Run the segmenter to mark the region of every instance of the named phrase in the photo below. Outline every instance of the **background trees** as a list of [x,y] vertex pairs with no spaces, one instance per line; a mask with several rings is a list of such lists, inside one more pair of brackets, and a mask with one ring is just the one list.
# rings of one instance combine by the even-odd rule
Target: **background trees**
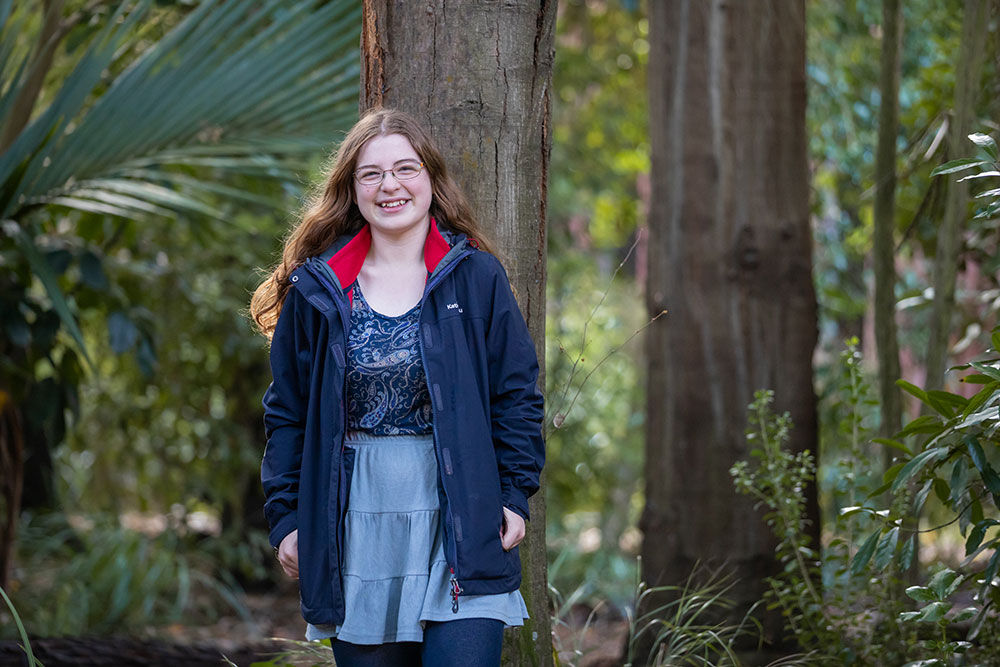
[[758,387],[773,387],[779,408],[790,412],[794,421],[793,450],[816,449],[816,417],[811,358],[816,338],[816,306],[812,284],[805,132],[805,14],[802,2],[770,3],[766,9],[742,3],[725,9],[708,3],[653,3],[650,8],[650,130],[652,158],[647,316],[669,310],[647,333],[646,503],[640,525],[643,531],[643,577],[650,585],[683,583],[699,560],[724,560],[738,572],[738,600],[747,607],[761,596],[761,578],[776,571],[773,539],[751,505],[735,502],[728,467],[743,455],[746,407]]

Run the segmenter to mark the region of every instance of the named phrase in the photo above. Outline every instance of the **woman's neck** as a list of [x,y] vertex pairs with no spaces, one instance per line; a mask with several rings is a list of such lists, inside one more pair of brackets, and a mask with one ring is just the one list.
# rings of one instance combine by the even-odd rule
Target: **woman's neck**
[[423,256],[429,225],[422,225],[412,232],[396,235],[389,235],[372,228],[372,242],[367,256],[361,268],[358,279],[367,302],[375,311],[387,316],[397,316],[409,311],[421,298],[427,275]]
[[424,249],[430,226],[422,225],[397,234],[389,234],[371,227],[372,241],[365,263],[380,267],[407,267],[423,263]]

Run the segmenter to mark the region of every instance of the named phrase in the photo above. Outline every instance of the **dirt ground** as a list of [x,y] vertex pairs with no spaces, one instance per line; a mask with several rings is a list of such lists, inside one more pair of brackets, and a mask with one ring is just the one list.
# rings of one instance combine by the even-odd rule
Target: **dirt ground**
[[[232,616],[221,618],[214,624],[195,627],[177,625],[152,631],[151,635],[183,642],[207,642],[225,638],[225,642],[253,642],[271,638],[304,640],[305,623],[300,614],[297,590],[293,582],[283,582],[275,592],[248,594],[246,602],[250,615],[249,619]],[[616,613],[596,613],[591,617],[591,608],[581,605],[568,615],[567,621],[554,628],[554,639],[562,665],[577,667],[610,667],[623,664],[622,650],[627,632],[627,621]]]
[[[48,667],[76,666],[105,667],[143,667],[183,665],[189,667],[224,664],[220,656],[224,656],[240,667],[247,667],[255,661],[268,659],[290,645],[279,640],[304,641],[305,623],[300,614],[297,588],[293,582],[282,582],[271,591],[247,594],[244,600],[246,614],[224,615],[212,623],[194,624],[178,623],[166,626],[152,627],[128,637],[69,637],[33,639],[32,645],[38,658]],[[622,651],[628,624],[619,614],[601,609],[591,615],[591,608],[581,605],[572,610],[554,629],[554,643],[562,665],[577,667],[611,667],[623,664]],[[0,642],[0,667],[25,664],[23,651],[17,642]],[[311,659],[299,664],[315,665],[317,660]]]

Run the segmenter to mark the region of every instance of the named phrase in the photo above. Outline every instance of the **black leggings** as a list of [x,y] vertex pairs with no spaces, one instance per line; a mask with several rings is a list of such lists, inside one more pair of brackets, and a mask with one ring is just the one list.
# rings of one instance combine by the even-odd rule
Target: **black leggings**
[[399,642],[376,645],[359,645],[333,639],[332,646],[337,667],[496,667],[500,666],[504,623],[495,619],[472,618],[443,622],[426,622],[423,642]]

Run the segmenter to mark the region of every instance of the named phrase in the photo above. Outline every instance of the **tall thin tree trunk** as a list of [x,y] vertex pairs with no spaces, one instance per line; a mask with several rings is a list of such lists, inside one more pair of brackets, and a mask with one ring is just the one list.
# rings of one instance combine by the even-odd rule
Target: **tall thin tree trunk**
[[[928,346],[926,389],[936,389],[943,386],[948,354],[953,312],[955,305],[956,276],[961,252],[961,239],[968,213],[968,186],[953,179],[949,183],[944,217],[938,231],[933,274],[934,293]],[[971,132],[989,21],[989,2],[985,0],[965,0],[961,44],[956,68],[955,99],[949,132],[948,159],[953,159],[967,155],[973,147],[966,137]]]
[[[697,561],[727,562],[738,586],[732,593],[744,610],[763,595],[763,578],[776,572],[775,541],[757,510],[735,495],[728,469],[737,460],[749,457],[746,440],[747,406],[757,388],[774,389],[778,411],[789,410],[795,423],[790,444],[794,450],[816,449],[816,409],[811,360],[817,336],[816,303],[812,280],[805,123],[805,10],[803,0],[734,3],[721,0],[667,0],[650,3],[649,95],[652,168],[647,305],[649,315],[669,310],[648,332],[646,504],[641,521],[643,578],[648,585],[683,583]],[[813,529],[818,532],[818,508],[813,490],[809,490]],[[781,634],[781,620],[768,619],[772,639]]]
[[[555,0],[526,0],[499,2],[440,0],[401,3],[390,0],[364,0],[361,110],[377,106],[394,107],[413,113],[429,127],[457,180],[464,188],[478,217],[506,254],[503,258],[544,369],[546,224],[546,190],[550,145],[549,122],[556,5]],[[508,634],[504,655],[504,665],[552,665],[552,649],[547,590],[544,493],[531,498],[528,534],[520,549],[524,578],[522,589],[531,617],[520,632]]]
[[8,393],[0,389],[0,586],[6,590],[13,558],[17,524],[20,511],[23,477],[24,450],[22,421],[20,411]]
[[[878,374],[882,421],[881,432],[888,437],[901,428],[901,395],[895,383],[901,376],[895,312],[895,283],[894,252],[896,164],[899,105],[898,99],[902,32],[902,12],[899,0],[884,0],[883,10],[879,124],[876,160],[876,191],[874,209],[874,231],[873,250],[875,282],[875,337],[878,361]],[[886,448],[886,466],[889,454]]]

